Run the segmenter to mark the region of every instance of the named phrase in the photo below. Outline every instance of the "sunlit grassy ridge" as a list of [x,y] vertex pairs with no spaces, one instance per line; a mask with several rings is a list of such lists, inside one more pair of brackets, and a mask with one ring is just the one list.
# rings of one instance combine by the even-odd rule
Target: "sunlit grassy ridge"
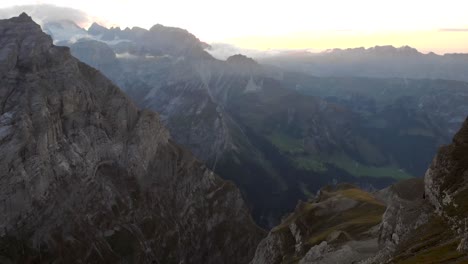
[[[314,201],[299,204],[293,213],[283,220],[282,224],[276,227],[272,230],[273,234],[285,237],[291,236],[291,225],[300,230],[302,244],[305,248],[305,253],[310,248],[325,241],[330,245],[338,245],[352,241],[368,241],[372,239],[368,231],[377,226],[382,220],[383,213],[385,212],[385,205],[375,198],[372,194],[368,193],[348,184],[341,184],[337,186],[330,186],[322,188],[319,194]],[[299,259],[297,254],[293,254],[286,256],[282,263],[293,263]]]
[[[316,221],[305,221],[308,223],[315,223],[311,228],[313,229],[320,228],[321,226],[327,226],[332,229],[330,231],[346,229],[351,226],[366,224],[374,225],[378,224],[381,220],[382,215],[385,210],[385,205],[369,193],[353,187],[330,192],[322,191],[322,199],[335,201],[337,203],[352,200],[357,202],[357,205],[336,215],[332,210],[326,214],[328,214],[330,218],[316,215],[318,210],[323,210],[323,206],[319,206],[320,202],[315,203],[311,202],[301,204],[297,210],[286,218],[281,225],[277,226],[273,231],[279,231],[283,228],[287,227],[290,223],[299,219],[308,219],[312,218]],[[317,235],[318,236],[327,230],[319,232]]]
[[376,199],[374,196],[369,193],[356,188],[351,188],[349,189],[341,190],[337,192],[339,194],[346,197],[357,201],[362,202],[373,204],[380,206],[384,206],[384,204]]

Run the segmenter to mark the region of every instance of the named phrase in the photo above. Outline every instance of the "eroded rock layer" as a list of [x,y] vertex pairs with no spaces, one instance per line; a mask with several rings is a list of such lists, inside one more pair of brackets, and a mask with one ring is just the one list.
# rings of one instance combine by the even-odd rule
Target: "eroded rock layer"
[[172,142],[168,132],[154,112],[138,110],[121,91],[99,72],[71,56],[68,48],[54,46],[51,39],[25,13],[18,17],[0,21],[0,262],[25,263],[205,263],[246,263],[250,260],[263,233],[252,221],[237,188],[231,183],[222,180],[186,151]]

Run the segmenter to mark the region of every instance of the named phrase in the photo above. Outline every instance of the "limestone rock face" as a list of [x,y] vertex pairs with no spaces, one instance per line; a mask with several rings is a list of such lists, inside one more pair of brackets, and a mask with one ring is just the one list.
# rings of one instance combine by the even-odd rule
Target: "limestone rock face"
[[468,258],[466,243],[466,238],[468,233],[466,223],[467,212],[466,201],[468,169],[468,122],[466,122],[455,136],[451,145],[442,147],[434,159],[424,178],[424,183],[415,179],[399,183],[391,187],[391,195],[387,202],[387,208],[381,224],[379,238],[381,251],[373,258],[366,263],[459,263],[466,262]]
[[0,21],[0,261],[19,263],[29,262],[40,263],[93,263],[100,262],[123,263],[246,263],[250,260],[263,233],[252,221],[237,188],[232,184],[222,180],[186,151],[172,142],[168,132],[154,112],[139,110],[119,89],[97,71],[71,56],[68,48],[54,46],[51,39],[25,13],[18,17]]
[[454,221],[460,221],[468,216],[468,212],[465,210],[468,205],[466,198],[468,194],[468,119],[458,133],[454,137],[452,144],[441,148],[427,172],[425,176],[425,191],[432,205],[436,208],[438,213]]
[[468,233],[468,225],[467,221],[468,215],[468,138],[468,118],[453,139],[452,144],[442,147],[433,161],[425,176],[425,191],[429,201],[435,209],[435,213],[444,219],[451,228],[454,233],[462,237],[458,249],[463,252],[468,252],[466,244]]
[[315,263],[357,263],[375,255],[379,250],[377,237],[379,224],[386,206],[374,196],[350,185],[341,184],[337,186],[323,188],[315,200],[299,204],[294,212],[282,221],[280,225],[271,230],[268,236],[260,242],[254,257],[252,264],[275,263],[291,263],[295,261],[302,264]]
[[372,263],[377,262],[382,262],[390,258],[397,248],[400,242],[408,240],[416,229],[428,223],[433,210],[424,198],[424,184],[423,179],[411,179],[399,182],[384,190],[385,194],[386,210],[382,218],[382,221],[379,227],[378,240],[379,240],[380,252],[374,258]]

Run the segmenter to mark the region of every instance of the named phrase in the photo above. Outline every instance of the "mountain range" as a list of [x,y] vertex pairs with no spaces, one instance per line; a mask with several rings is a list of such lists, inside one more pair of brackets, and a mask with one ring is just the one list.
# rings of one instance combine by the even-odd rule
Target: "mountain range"
[[274,65],[290,71],[300,72],[315,76],[328,77],[353,77],[386,78],[429,79],[440,79],[464,81],[468,81],[467,73],[468,61],[468,54],[449,54],[439,55],[432,52],[426,54],[408,46],[399,47],[387,46],[376,46],[369,48],[331,49],[323,52],[315,53],[305,51],[297,52],[282,52],[278,54],[261,58],[262,63]]
[[[95,24],[87,31],[68,23],[55,22],[42,29],[54,35],[53,30],[73,28],[85,38],[55,40],[55,44],[27,14],[0,21],[0,170],[0,263],[247,263],[462,263],[468,260],[465,194],[467,190],[468,154],[467,83],[452,80],[346,77],[317,77],[261,64],[243,55],[235,55],[224,61],[217,60],[204,50],[208,46],[186,31],[157,25],[150,29],[106,29]],[[268,234],[256,225],[251,214],[259,225],[271,228]]]
[[[370,190],[383,188],[399,179],[422,177],[439,145],[448,143],[463,121],[467,110],[468,89],[466,83],[448,80],[347,77],[317,77],[301,72],[295,72],[259,63],[243,55],[234,55],[223,61],[217,60],[206,51],[209,46],[185,30],[155,25],[149,30],[138,28],[105,28],[95,23],[86,31],[80,31],[86,38],[64,40],[56,39],[56,44],[69,46],[73,55],[101,71],[128,94],[140,107],[157,111],[176,142],[188,148],[221,177],[234,181],[240,188],[253,212],[254,218],[261,226],[271,227],[278,223],[282,215],[292,210],[298,199],[307,199],[324,185],[337,182],[349,182]],[[45,31],[58,36],[66,35],[61,29],[56,34],[57,23],[45,25]],[[394,58],[395,49],[374,49],[370,54],[382,53]],[[405,48],[395,53],[406,56],[420,54],[413,49]],[[67,21],[62,28],[70,27]]]

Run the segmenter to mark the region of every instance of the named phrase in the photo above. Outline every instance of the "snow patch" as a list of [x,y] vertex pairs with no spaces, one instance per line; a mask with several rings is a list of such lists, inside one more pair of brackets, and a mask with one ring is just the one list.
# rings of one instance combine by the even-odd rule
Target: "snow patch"
[[127,52],[123,53],[117,53],[116,56],[118,59],[134,59],[138,58],[138,56],[131,54]]

